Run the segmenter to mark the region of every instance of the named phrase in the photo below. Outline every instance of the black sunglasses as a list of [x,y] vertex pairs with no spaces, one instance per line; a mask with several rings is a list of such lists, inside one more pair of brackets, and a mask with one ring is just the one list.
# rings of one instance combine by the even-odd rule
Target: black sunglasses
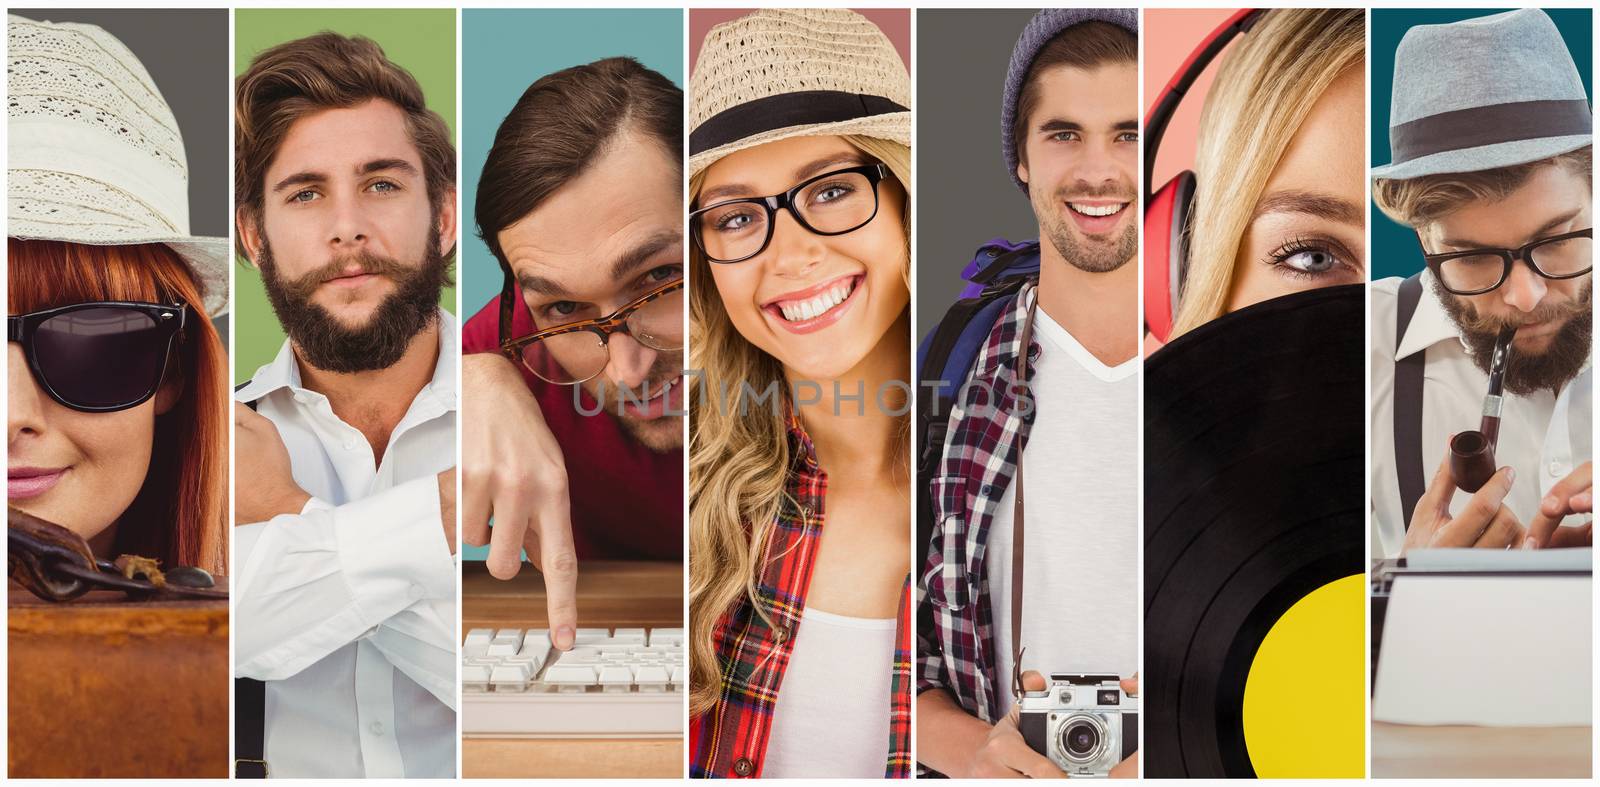
[[161,383],[175,337],[184,329],[189,308],[183,303],[167,305],[137,302],[103,301],[68,305],[7,318],[8,342],[20,343],[35,380],[52,399],[69,408],[85,412],[112,412],[138,406],[154,395]]

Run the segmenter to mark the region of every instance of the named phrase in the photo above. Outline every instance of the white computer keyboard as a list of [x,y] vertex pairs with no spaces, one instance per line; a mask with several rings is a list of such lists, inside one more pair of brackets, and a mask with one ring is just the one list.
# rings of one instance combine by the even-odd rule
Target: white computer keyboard
[[463,735],[486,737],[680,737],[685,727],[684,687],[687,679],[683,629],[630,629],[579,629],[573,649],[564,652],[552,649],[547,629],[474,629],[468,632],[463,649]]

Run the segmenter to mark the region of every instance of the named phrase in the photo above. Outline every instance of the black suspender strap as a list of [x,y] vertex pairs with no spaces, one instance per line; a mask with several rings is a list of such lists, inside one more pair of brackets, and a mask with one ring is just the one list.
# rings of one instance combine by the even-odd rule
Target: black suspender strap
[[263,779],[267,777],[267,764],[264,757],[265,682],[246,678],[236,678],[234,682],[235,722],[235,746],[234,777],[240,779]]
[[[1425,469],[1422,457],[1423,388],[1426,353],[1425,348],[1395,361],[1393,397],[1393,423],[1395,466],[1405,526],[1409,530],[1410,519],[1425,489]],[[1405,279],[1399,288],[1396,317],[1395,348],[1397,354],[1410,321],[1419,303],[1422,292],[1421,273]]]

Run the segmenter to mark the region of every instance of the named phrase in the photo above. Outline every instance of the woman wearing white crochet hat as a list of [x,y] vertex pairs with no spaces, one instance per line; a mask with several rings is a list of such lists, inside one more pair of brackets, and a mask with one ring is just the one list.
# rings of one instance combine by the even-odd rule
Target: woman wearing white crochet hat
[[217,572],[225,568],[227,492],[227,357],[210,317],[227,311],[227,240],[189,233],[188,166],[178,123],[158,87],[133,52],[101,28],[87,24],[38,22],[11,15],[8,20],[8,331],[10,375],[8,418],[8,504],[67,528],[86,539],[97,555],[135,554]]
[[909,391],[910,86],[907,66],[884,31],[860,14],[840,9],[763,10],[716,26],[706,35],[690,83],[691,367],[702,370],[690,427],[690,558],[691,776],[906,777],[910,768]]

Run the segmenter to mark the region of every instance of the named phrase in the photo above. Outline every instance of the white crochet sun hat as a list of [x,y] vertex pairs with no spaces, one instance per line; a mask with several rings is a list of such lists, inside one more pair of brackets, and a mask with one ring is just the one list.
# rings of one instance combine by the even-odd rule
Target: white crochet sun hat
[[911,145],[911,97],[909,72],[893,44],[877,26],[858,13],[844,9],[763,9],[714,27],[706,34],[690,83],[690,176],[732,152],[787,138],[803,136],[862,135]]
[[173,113],[141,62],[125,45],[100,27],[84,24],[39,22],[8,14],[8,236],[25,240],[50,240],[92,245],[166,244],[186,260],[203,293],[205,312],[214,316],[227,312],[229,244],[226,238],[193,236],[189,231],[188,168],[180,131]]

